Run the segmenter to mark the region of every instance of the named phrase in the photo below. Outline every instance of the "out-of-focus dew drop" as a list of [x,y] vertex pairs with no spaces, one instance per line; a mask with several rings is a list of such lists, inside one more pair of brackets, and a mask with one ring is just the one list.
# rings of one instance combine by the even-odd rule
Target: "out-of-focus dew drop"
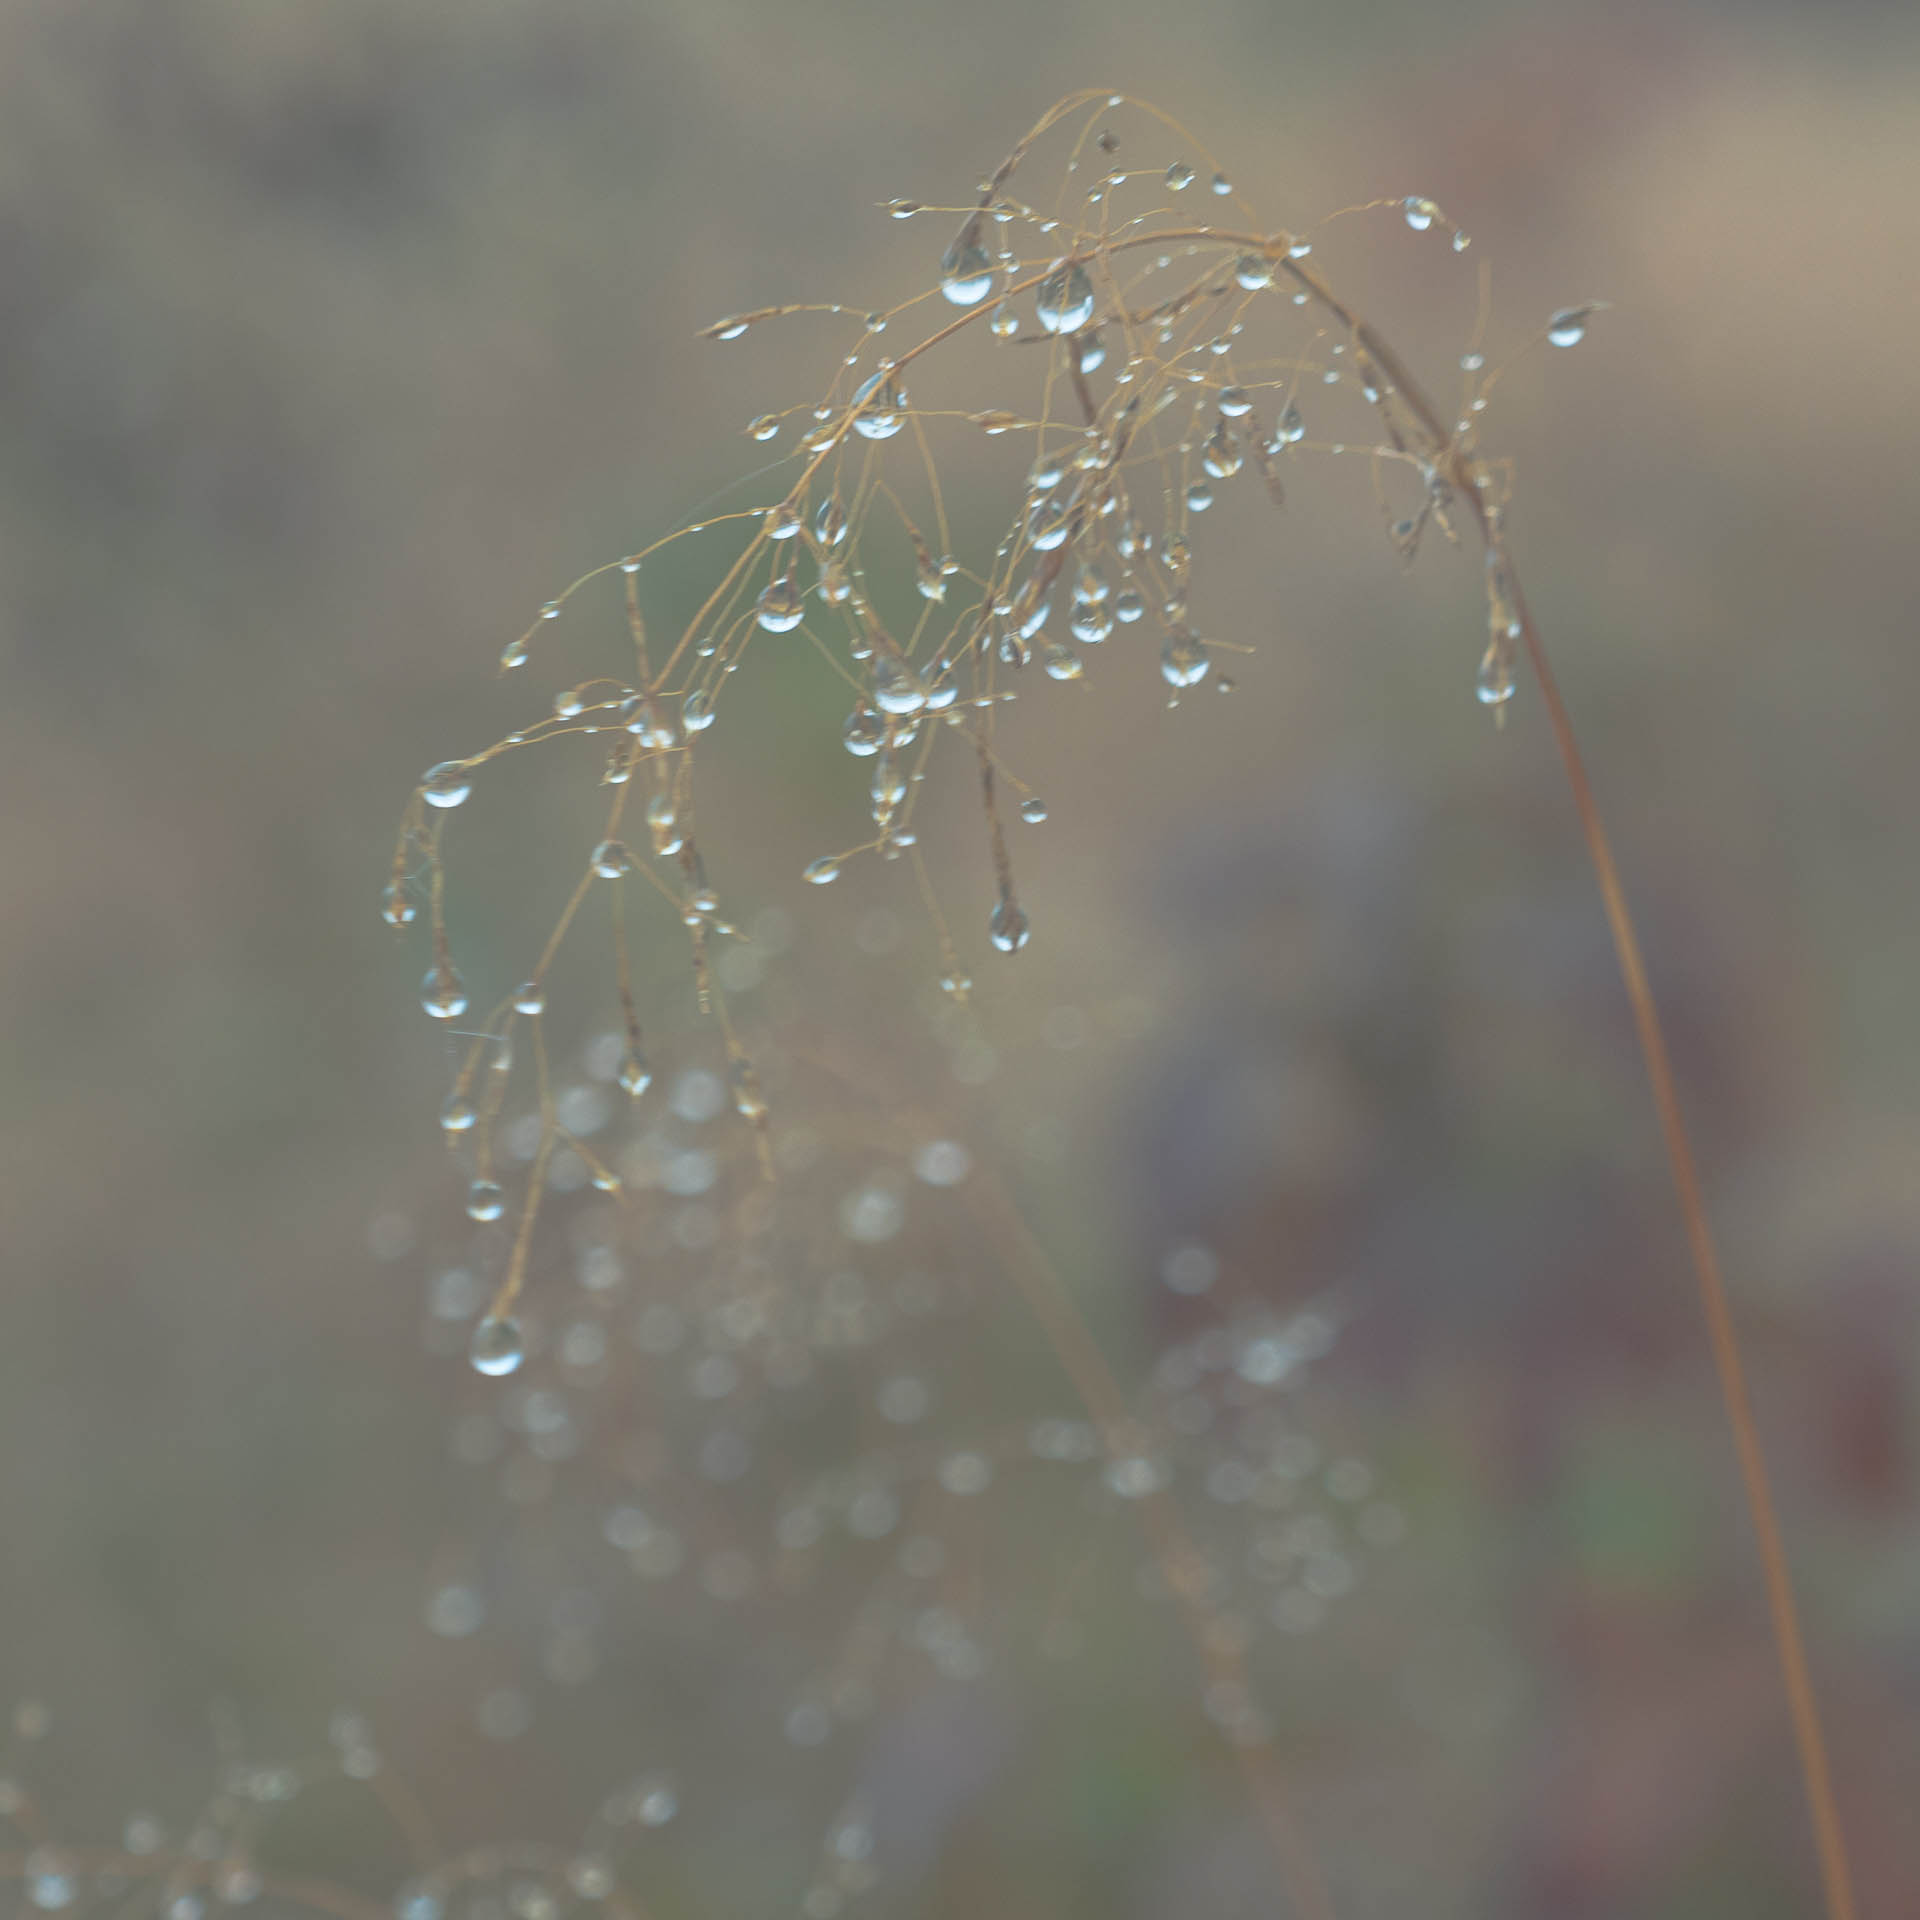
[[423,980],[421,992],[422,1005],[428,1014],[439,1019],[453,1019],[464,1013],[468,1005],[468,996],[459,974],[449,962],[441,961],[429,969]]
[[488,1315],[476,1325],[469,1345],[468,1358],[475,1371],[490,1377],[500,1377],[513,1373],[525,1359],[524,1338],[519,1324],[513,1318]]

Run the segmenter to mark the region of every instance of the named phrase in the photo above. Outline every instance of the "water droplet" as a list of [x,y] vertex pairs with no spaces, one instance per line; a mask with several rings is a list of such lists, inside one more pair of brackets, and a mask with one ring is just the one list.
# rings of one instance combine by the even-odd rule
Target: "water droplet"
[[1041,652],[1043,668],[1049,677],[1062,682],[1081,679],[1084,670],[1083,663],[1077,654],[1061,643],[1049,640],[1042,643]]
[[732,341],[744,335],[751,323],[748,317],[730,316],[710,325],[705,331],[705,337],[720,341]]
[[712,704],[712,696],[707,690],[696,688],[686,694],[682,702],[681,724],[688,734],[696,734],[704,731],[712,725],[715,717]]
[[946,573],[942,565],[936,562],[929,556],[923,556],[916,563],[916,587],[923,598],[936,603],[944,601],[946,590]]
[[469,1218],[481,1223],[497,1221],[505,1212],[505,1195],[500,1183],[485,1178],[471,1182],[465,1207]]
[[1485,355],[1478,352],[1471,352],[1461,356],[1459,363],[1462,370],[1473,372],[1481,370],[1485,364]]
[[382,893],[382,915],[387,924],[396,928],[406,927],[416,919],[418,908],[405,882],[395,881],[388,884]]
[[1212,177],[1210,184],[1211,190],[1215,195],[1225,197],[1233,191],[1231,183],[1227,176],[1222,172],[1216,172]]
[[1451,240],[1452,250],[1457,253],[1464,252],[1470,244],[1470,238],[1465,232],[1456,230],[1453,234]]
[[1167,170],[1165,178],[1167,187],[1174,191],[1181,191],[1191,184],[1195,176],[1193,169],[1183,162],[1174,162]]
[[445,809],[457,807],[469,796],[472,784],[470,770],[465,762],[451,761],[435,765],[421,780],[422,797],[431,805]]
[[1117,596],[1114,603],[1115,616],[1122,623],[1131,624],[1137,622],[1143,617],[1145,610],[1144,598],[1137,590],[1125,589]]
[[1515,689],[1514,663],[1510,648],[1498,641],[1489,644],[1481,660],[1476,679],[1476,696],[1482,704],[1498,707],[1511,699]]
[[1062,545],[1068,537],[1070,522],[1066,507],[1058,500],[1046,499],[1037,503],[1029,516],[1028,531],[1030,544],[1038,551],[1049,551]]
[[1188,511],[1195,513],[1206,511],[1213,504],[1214,496],[1212,490],[1202,482],[1194,482],[1186,489],[1185,500]]
[[1002,952],[1017,952],[1028,943],[1030,932],[1028,916],[1011,897],[1003,897],[992,910],[989,921],[989,931],[993,945]]
[[1056,334],[1069,334],[1079,331],[1092,319],[1096,304],[1094,289],[1085,268],[1076,261],[1059,269],[1042,282],[1036,297],[1036,315],[1045,331]]
[[894,199],[889,202],[887,211],[894,219],[903,219],[911,217],[923,210],[921,203],[907,199]]
[[873,702],[884,713],[903,717],[921,711],[927,704],[926,689],[918,674],[904,662],[884,652],[876,652],[873,669]]
[[469,1347],[469,1359],[475,1370],[491,1378],[512,1374],[523,1362],[525,1355],[524,1339],[518,1323],[511,1318],[488,1315],[476,1325]]
[[1552,345],[1565,348],[1577,344],[1585,337],[1589,319],[1595,310],[1592,304],[1558,311],[1549,320],[1546,337]]
[[1263,256],[1255,253],[1241,256],[1235,267],[1235,279],[1242,288],[1248,290],[1260,290],[1273,286],[1274,272],[1272,263]]
[[515,1012],[526,1017],[540,1017],[546,1009],[546,997],[543,985],[538,980],[528,980],[520,985],[515,991],[512,1002]]
[[1097,332],[1087,335],[1078,342],[1078,366],[1083,374],[1094,372],[1105,363],[1107,355],[1105,344]]
[[460,976],[450,963],[441,960],[428,970],[422,985],[422,1005],[434,1018],[451,1019],[465,1012],[468,1004],[468,997]]
[[1229,385],[1221,390],[1218,397],[1218,405],[1221,415],[1237,419],[1251,411],[1252,401],[1244,388],[1237,385]]
[[973,307],[986,297],[993,284],[994,270],[991,258],[977,240],[964,235],[948,249],[941,262],[941,290],[948,301],[957,306]]
[[1088,644],[1100,644],[1108,639],[1112,630],[1112,621],[1104,607],[1099,605],[1083,605],[1075,614],[1070,624],[1070,632],[1074,638]]
[[754,419],[749,425],[748,432],[753,439],[760,442],[769,441],[778,434],[781,422],[777,416],[770,414],[762,414]]
[[865,317],[863,324],[865,331],[870,334],[877,334],[885,330],[887,323],[886,316],[878,312],[870,312]]
[[515,639],[504,648],[500,657],[500,670],[510,671],[525,666],[529,657],[528,649],[524,639]]
[[63,1856],[50,1847],[38,1846],[29,1853],[24,1864],[27,1897],[33,1906],[44,1911],[56,1911],[70,1905],[76,1897],[77,1887],[73,1871]]
[[557,620],[561,615],[562,609],[561,602],[556,599],[545,603],[540,609],[540,619],[548,621]]
[[1279,420],[1276,437],[1285,444],[1296,444],[1304,438],[1305,424],[1296,404],[1289,402]]
[[756,615],[759,625],[768,632],[781,633],[789,631],[799,625],[805,613],[801,593],[791,578],[783,576],[771,582],[758,598]]
[[1019,810],[1021,819],[1028,824],[1040,824],[1048,818],[1048,809],[1044,802],[1036,796],[1030,796],[1022,802]]
[[767,535],[776,542],[793,538],[799,533],[802,523],[801,501],[794,496],[768,510],[764,522]]
[[443,1104],[440,1116],[440,1125],[447,1133],[460,1133],[472,1129],[477,1122],[477,1113],[473,1102],[462,1093],[456,1092],[449,1095]]
[[997,338],[1003,340],[1012,338],[1019,332],[1020,324],[1018,314],[1003,300],[994,309],[988,320],[989,331]]
[[856,391],[853,403],[856,409],[853,420],[854,431],[871,440],[887,439],[898,433],[903,425],[899,395],[891,376],[883,372],[869,377]]
[[833,857],[820,857],[805,866],[802,877],[808,883],[814,885],[827,885],[837,880],[841,872],[841,861]]
[[1177,689],[1191,687],[1204,679],[1209,671],[1210,663],[1203,643],[1190,633],[1181,628],[1168,640],[1162,652],[1161,673],[1166,682]]
[[1214,478],[1226,478],[1238,474],[1243,464],[1243,454],[1238,440],[1223,420],[1216,424],[1203,447],[1202,462],[1205,471]]
[[631,873],[634,865],[630,852],[622,841],[608,840],[599,843],[592,854],[592,867],[597,876],[608,879],[619,879]]
[[1425,231],[1431,227],[1440,210],[1430,198],[1409,195],[1403,202],[1403,212],[1408,226],[1415,231]]
[[616,1078],[618,1084],[632,1099],[638,1099],[651,1086],[653,1077],[646,1059],[637,1051],[629,1050],[624,1056]]
[[878,752],[885,741],[886,731],[885,723],[869,708],[863,705],[854,710],[843,727],[843,743],[849,752],[859,757],[866,757]]

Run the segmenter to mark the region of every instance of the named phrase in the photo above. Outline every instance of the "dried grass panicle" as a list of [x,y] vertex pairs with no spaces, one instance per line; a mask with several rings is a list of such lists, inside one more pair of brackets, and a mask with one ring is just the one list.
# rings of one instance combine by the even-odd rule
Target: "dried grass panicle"
[[[588,572],[548,603],[500,657],[505,671],[548,660],[577,625],[625,632],[615,671],[563,684],[549,709],[498,743],[432,768],[402,820],[384,911],[396,927],[425,916],[432,948],[421,996],[429,1014],[453,1024],[470,1010],[443,913],[448,829],[471,789],[508,753],[578,740],[606,802],[595,836],[572,855],[573,892],[519,984],[482,1004],[441,1114],[479,1223],[505,1220],[506,1252],[470,1352],[482,1373],[513,1373],[528,1348],[521,1314],[539,1213],[558,1165],[619,1197],[623,1178],[567,1121],[549,1043],[548,980],[569,937],[606,940],[613,978],[605,1009],[578,1009],[583,1025],[616,1019],[619,1084],[637,1101],[653,1082],[629,951],[628,912],[652,894],[681,926],[747,1159],[770,1193],[782,1188],[766,1087],[730,1009],[719,953],[741,937],[710,878],[695,789],[696,762],[724,781],[728,688],[770,648],[804,648],[843,689],[847,716],[835,742],[870,771],[865,819],[850,845],[822,851],[804,877],[826,886],[857,860],[903,861],[929,917],[946,991],[965,998],[975,940],[954,933],[984,906],[988,947],[1016,954],[1031,938],[1003,812],[1044,816],[1032,783],[1002,755],[995,722],[1007,702],[1072,697],[1053,690],[1097,671],[1157,672],[1171,706],[1204,687],[1228,687],[1221,658],[1246,650],[1234,636],[1204,633],[1193,611],[1205,516],[1220,488],[1259,486],[1278,508],[1315,456],[1368,468],[1389,549],[1409,560],[1430,535],[1478,549],[1488,626],[1473,684],[1479,700],[1503,714],[1525,657],[1538,679],[1596,868],[1658,1100],[1755,1519],[1834,1920],[1852,1913],[1845,1862],[1776,1526],[1658,1023],[1605,836],[1508,549],[1509,468],[1482,450],[1481,428],[1500,377],[1476,328],[1450,405],[1432,399],[1388,341],[1321,277],[1310,230],[1268,229],[1201,144],[1151,106],[1097,90],[1058,103],[968,199],[951,205],[892,202],[934,284],[892,308],[782,307],[735,315],[707,330],[724,344],[804,313],[847,320],[846,345],[822,394],[747,426],[755,443],[789,449],[758,496]],[[1016,1217],[982,1209],[1110,1452],[1134,1418]],[[1017,447],[1002,531],[989,551],[957,552],[940,465]],[[950,918],[949,883],[922,851],[926,807],[978,805],[994,893]],[[683,540],[712,553],[711,588],[693,615],[662,634],[648,591],[654,558]],[[1348,212],[1392,215],[1447,262],[1468,240],[1432,200],[1415,195]],[[1295,1905],[1324,1913],[1327,1899],[1286,1814],[1273,1813]],[[1175,1589],[1209,1602],[1175,1513],[1164,1513],[1155,1550]],[[524,1083],[537,1118],[518,1191],[508,1193],[500,1137]],[[1523,347],[1577,344],[1597,307],[1592,302],[1556,312]],[[984,392],[947,392],[946,361],[972,341],[992,375]],[[1198,1644],[1228,1640],[1197,1616]]]

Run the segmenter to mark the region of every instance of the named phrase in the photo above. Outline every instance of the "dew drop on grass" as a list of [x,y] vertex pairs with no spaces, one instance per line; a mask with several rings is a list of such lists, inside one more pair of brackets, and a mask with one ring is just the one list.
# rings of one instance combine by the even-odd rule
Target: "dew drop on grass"
[[1117,619],[1124,624],[1136,623],[1143,617],[1145,610],[1144,598],[1137,590],[1129,589],[1122,591],[1115,599],[1114,612]]
[[802,877],[807,883],[818,886],[830,884],[840,876],[841,864],[837,858],[821,857],[809,863],[803,871]]
[[464,1013],[468,1004],[468,997],[462,980],[450,963],[439,962],[429,969],[422,983],[422,1004],[427,1013],[438,1019],[453,1019]]
[[872,441],[894,437],[903,426],[898,393],[890,374],[875,373],[857,389],[854,397],[855,413],[853,423],[856,432]]
[[483,1224],[499,1220],[505,1212],[505,1193],[500,1184],[489,1179],[476,1179],[469,1187],[466,1204],[466,1211],[470,1219]]
[[871,709],[863,706],[856,709],[849,717],[843,728],[842,739],[848,752],[858,757],[868,757],[878,752],[884,743],[886,731],[885,724]]
[[756,616],[760,627],[769,632],[784,633],[799,625],[804,615],[804,607],[799,589],[791,580],[784,577],[770,583],[758,598]]
[[989,318],[988,324],[990,332],[998,339],[1010,339],[1019,332],[1020,322],[1017,313],[1003,301],[996,306]]
[[1403,202],[1403,210],[1407,225],[1415,231],[1425,231],[1430,228],[1439,212],[1437,205],[1430,199],[1418,196],[1408,196]]
[[1161,659],[1161,675],[1169,685],[1177,689],[1194,686],[1204,679],[1209,671],[1210,663],[1203,643],[1191,634],[1182,631],[1175,634],[1165,645]]
[[421,785],[422,796],[431,805],[444,809],[456,808],[469,797],[472,784],[470,770],[465,762],[450,761],[435,765],[423,778]]
[[1038,824],[1048,819],[1048,809],[1044,802],[1036,796],[1030,796],[1022,802],[1019,810],[1021,819],[1028,824]]
[[400,928],[411,924],[417,916],[417,905],[405,883],[392,881],[384,890],[382,897],[382,916],[389,926]]
[[469,1347],[469,1359],[475,1370],[490,1378],[512,1374],[522,1363],[525,1356],[524,1338],[518,1323],[511,1318],[488,1315],[476,1325]]
[[1273,285],[1274,275],[1272,264],[1262,256],[1255,253],[1241,256],[1235,267],[1235,279],[1242,288],[1251,291],[1268,288]]
[[993,945],[1002,952],[1011,953],[1024,948],[1030,938],[1030,923],[1024,910],[1011,898],[1003,898],[994,906],[989,921],[989,932]]
[[993,263],[985,249],[975,240],[964,238],[950,246],[941,263],[941,290],[948,302],[961,307],[975,307],[991,290],[994,274]]
[[457,1092],[449,1095],[443,1104],[440,1116],[440,1123],[444,1131],[450,1134],[463,1132],[473,1129],[477,1120],[477,1112],[473,1103],[465,1094]]
[[1546,337],[1551,344],[1564,348],[1579,344],[1585,336],[1589,320],[1594,310],[1591,305],[1559,310],[1549,320]]
[[638,1099],[652,1084],[652,1073],[644,1057],[630,1050],[624,1057],[616,1078],[619,1085],[631,1098]]
[[592,857],[592,867],[597,876],[607,879],[619,879],[633,872],[633,861],[626,844],[617,840],[607,840],[597,844]]
[[1237,385],[1229,385],[1220,391],[1217,403],[1221,414],[1231,418],[1237,418],[1245,415],[1251,410],[1252,402],[1245,389]]
[[1045,331],[1055,334],[1070,334],[1083,328],[1092,317],[1096,303],[1094,289],[1084,267],[1076,261],[1055,271],[1041,284],[1036,297],[1036,315]]
[[1497,708],[1512,698],[1515,688],[1513,661],[1505,648],[1495,645],[1488,648],[1483,656],[1476,678],[1476,696],[1482,704]]
[[515,1012],[526,1017],[538,1017],[544,1013],[546,1006],[546,997],[543,985],[536,980],[528,980],[520,985],[515,991],[512,1002]]
[[1223,197],[1231,194],[1233,190],[1231,182],[1223,172],[1216,172],[1212,177],[1210,184],[1211,190],[1215,195]]
[[696,734],[704,731],[714,723],[712,696],[707,690],[696,688],[686,694],[682,703],[681,724],[688,734]]
[[748,432],[754,440],[762,442],[769,441],[778,434],[781,422],[778,417],[771,414],[764,414],[755,418],[749,425]]

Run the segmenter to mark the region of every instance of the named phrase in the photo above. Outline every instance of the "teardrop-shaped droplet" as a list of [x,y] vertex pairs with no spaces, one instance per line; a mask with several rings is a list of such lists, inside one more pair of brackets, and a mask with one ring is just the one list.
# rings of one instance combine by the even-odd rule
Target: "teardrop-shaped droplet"
[[1050,640],[1042,643],[1041,650],[1043,669],[1049,677],[1062,682],[1078,680],[1083,676],[1084,667],[1080,657],[1064,644]]
[[1055,499],[1047,498],[1038,503],[1029,515],[1028,534],[1030,544],[1038,551],[1049,551],[1062,545],[1067,538],[1070,528],[1068,513],[1063,503]]
[[1514,661],[1510,649],[1496,641],[1488,646],[1482,658],[1476,678],[1476,695],[1481,704],[1499,706],[1511,699],[1515,689]]
[[469,1346],[469,1360],[475,1370],[488,1377],[500,1377],[513,1373],[523,1362],[525,1355],[524,1339],[518,1323],[509,1317],[496,1317],[489,1314],[476,1325]]
[[1070,624],[1070,632],[1074,638],[1088,644],[1100,644],[1108,639],[1112,630],[1112,621],[1105,607],[1100,605],[1083,605],[1075,614]]
[[759,625],[768,632],[783,633],[797,627],[804,616],[804,607],[800,590],[790,578],[783,576],[772,581],[757,599],[756,616]]
[[883,440],[894,436],[901,430],[903,423],[898,392],[891,376],[883,372],[872,375],[855,392],[853,425],[856,432],[871,440]]
[[816,510],[814,521],[814,535],[820,545],[828,547],[836,546],[845,540],[848,530],[847,516],[836,492],[828,496]]
[[1092,283],[1084,267],[1079,262],[1072,262],[1053,273],[1041,284],[1036,297],[1036,315],[1045,331],[1056,334],[1071,334],[1086,326],[1095,311],[1096,299]]
[[1191,184],[1195,176],[1193,168],[1183,162],[1175,161],[1167,170],[1165,178],[1167,187],[1174,191],[1181,191]]
[[499,1220],[505,1212],[505,1193],[500,1184],[490,1179],[482,1178],[472,1181],[468,1191],[466,1211],[470,1219],[480,1223],[488,1223]]
[[882,712],[903,717],[920,711],[927,705],[926,689],[918,674],[904,662],[884,652],[875,655],[873,671],[873,702]]
[[464,1013],[468,1004],[468,997],[460,976],[450,963],[442,961],[436,963],[425,975],[422,986],[422,1004],[426,1012],[438,1019],[452,1019]]
[[440,1123],[444,1131],[451,1133],[465,1132],[473,1128],[477,1120],[477,1111],[472,1100],[463,1093],[457,1091],[448,1095],[441,1109]]
[[1238,418],[1245,415],[1251,410],[1252,400],[1243,387],[1236,385],[1229,385],[1220,391],[1217,402],[1220,413],[1230,418]]
[[795,496],[768,510],[764,523],[767,534],[772,540],[781,541],[793,538],[799,533],[802,523],[802,502]]
[[1547,329],[1547,338],[1552,345],[1565,348],[1580,343],[1585,336],[1589,320],[1594,310],[1591,305],[1559,310],[1550,319]]
[[888,202],[888,213],[895,219],[909,218],[923,210],[921,203],[908,199],[897,199]]
[[1261,254],[1248,254],[1241,257],[1235,266],[1235,279],[1242,288],[1250,291],[1264,289],[1272,286],[1274,278],[1273,264]]
[[1115,617],[1122,623],[1131,624],[1139,621],[1145,614],[1145,602],[1141,593],[1133,589],[1125,589],[1117,595],[1114,604]]
[[1233,190],[1229,178],[1222,172],[1215,172],[1210,182],[1211,191],[1218,196],[1224,197],[1231,194]]
[[457,807],[465,801],[471,792],[472,780],[467,762],[450,761],[435,765],[423,778],[421,784],[422,797],[431,805],[445,809]]
[[778,416],[771,414],[761,414],[751,422],[747,430],[751,438],[760,442],[765,442],[777,436],[781,423]]
[[809,884],[820,886],[830,884],[840,877],[841,863],[837,858],[829,856],[815,859],[804,868],[802,877]]
[[382,894],[382,917],[390,927],[400,928],[411,924],[417,917],[417,905],[408,886],[402,880],[388,883]]
[[1045,803],[1036,796],[1029,796],[1022,802],[1019,810],[1021,819],[1028,824],[1040,824],[1048,818],[1048,809]]
[[1168,684],[1176,688],[1192,687],[1202,681],[1209,671],[1210,663],[1203,642],[1183,629],[1177,631],[1168,641],[1162,652],[1161,665],[1162,676]]
[[1226,478],[1238,474],[1243,464],[1243,455],[1238,439],[1222,419],[1216,423],[1202,449],[1202,464],[1208,474],[1215,478]]
[[682,701],[681,725],[689,735],[702,732],[711,726],[715,718],[711,695],[706,689],[694,688],[687,693]]
[[974,239],[964,236],[948,249],[941,262],[941,291],[950,303],[962,307],[975,307],[991,291],[994,275],[993,261],[984,248]]
[[1027,945],[1030,935],[1030,923],[1024,910],[1010,896],[1001,898],[992,911],[989,921],[989,932],[993,945],[1002,952],[1015,952]]
[[921,596],[931,602],[938,603],[944,600],[947,586],[947,575],[944,566],[929,555],[918,559],[916,563],[916,587]]
[[526,1017],[538,1017],[545,1013],[546,1005],[546,996],[544,987],[540,981],[531,979],[524,982],[515,990],[512,1003],[515,1012]]
[[1019,317],[1010,305],[1003,301],[995,307],[989,318],[988,324],[989,330],[996,338],[1004,340],[1014,337],[1020,330]]
[[631,1098],[637,1099],[646,1092],[652,1082],[651,1070],[643,1055],[632,1049],[624,1056],[616,1081]]
[[831,561],[822,569],[816,588],[820,599],[829,606],[843,606],[852,596],[852,582],[846,570],[838,561]]
[[592,868],[598,876],[607,879],[619,879],[631,873],[634,865],[630,851],[623,842],[616,840],[605,840],[596,847],[592,856]]
[[869,708],[864,705],[855,709],[843,727],[842,738],[848,752],[859,757],[868,757],[878,752],[884,743],[886,735],[885,723]]
[[1092,373],[1104,364],[1107,357],[1105,345],[1098,332],[1086,334],[1077,344],[1079,369],[1083,374]]
[[1278,425],[1277,438],[1288,444],[1298,443],[1304,438],[1305,424],[1297,406],[1290,401],[1281,416]]
[[1407,196],[1403,202],[1403,212],[1408,226],[1415,231],[1425,231],[1431,227],[1440,210],[1431,199],[1419,196]]
[[1197,513],[1208,510],[1214,502],[1213,492],[1205,483],[1196,481],[1187,488],[1185,498],[1187,508],[1190,512]]

